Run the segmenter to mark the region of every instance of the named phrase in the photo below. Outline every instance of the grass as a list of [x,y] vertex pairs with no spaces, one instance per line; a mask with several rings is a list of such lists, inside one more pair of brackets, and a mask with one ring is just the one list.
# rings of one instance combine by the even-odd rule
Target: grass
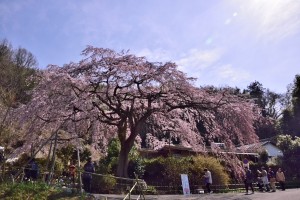
[[17,183],[13,184],[9,183],[4,183],[0,184],[0,199],[13,200],[64,200],[62,199],[71,200],[84,200],[89,198],[85,194],[79,195],[81,194],[75,194],[64,192],[63,190],[49,186],[45,183],[42,183],[38,182],[36,183]]

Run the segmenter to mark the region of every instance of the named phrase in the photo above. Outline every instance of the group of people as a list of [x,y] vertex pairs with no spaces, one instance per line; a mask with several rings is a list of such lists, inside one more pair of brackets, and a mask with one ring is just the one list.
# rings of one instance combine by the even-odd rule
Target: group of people
[[[280,183],[281,190],[285,191],[285,177],[284,173],[281,168],[278,168],[277,172],[275,173],[272,169],[271,167],[266,170],[265,167],[261,167],[261,170],[257,170],[257,186],[259,187],[259,191],[264,192],[262,191],[271,192],[276,192],[276,184],[275,186],[276,181]],[[255,180],[255,177],[252,171],[247,167],[245,167],[244,183],[245,183],[246,194],[249,194],[249,187],[251,190],[253,195],[254,191],[253,184]]]
[[[268,192],[273,191],[271,192],[276,192],[276,184],[275,186],[276,181],[280,184],[281,190],[284,191],[285,189],[285,177],[284,173],[281,168],[278,168],[277,172],[275,173],[272,169],[271,167],[266,170],[265,167],[261,167],[261,171],[257,169],[257,186],[259,187],[259,191],[263,192],[264,191]],[[254,189],[253,184],[255,181],[255,176],[253,172],[247,167],[245,167],[244,180],[245,187],[246,191],[246,194],[250,194],[249,191],[249,187],[251,190],[252,194],[254,193]],[[206,168],[205,167],[203,178],[204,178],[205,186],[207,190],[207,193],[212,193],[212,191],[210,187],[212,183],[212,176],[210,171]]]
[[[93,173],[95,172],[95,168],[91,158],[88,158],[88,159],[87,163],[83,166],[84,171],[82,175],[82,178],[83,188],[85,191],[90,193],[91,192],[91,188],[92,174]],[[24,172],[25,176],[24,177],[24,181],[34,181],[38,179],[39,173],[39,168],[38,164],[33,157],[28,163],[26,167],[24,168]],[[76,169],[75,162],[74,162],[69,165],[69,171],[68,175],[71,179],[71,180],[75,185],[76,173]]]
[[[84,166],[83,168],[84,170],[81,177],[82,177],[83,188],[86,192],[90,193],[91,192],[91,188],[92,174],[93,173],[95,172],[95,168],[91,158],[88,158],[87,162]],[[75,184],[76,176],[76,166],[75,162],[71,162],[71,163],[69,166],[69,171],[68,175],[70,178],[73,184]]]

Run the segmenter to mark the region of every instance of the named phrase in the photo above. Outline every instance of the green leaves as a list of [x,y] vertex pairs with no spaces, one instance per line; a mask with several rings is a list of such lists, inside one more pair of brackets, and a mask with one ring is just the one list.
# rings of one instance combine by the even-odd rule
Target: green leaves
[[0,83],[0,102],[4,105],[9,107],[16,106],[17,103],[27,103],[30,99],[29,91],[32,90],[35,84],[35,80],[33,78],[33,74],[34,76],[36,71],[35,69],[37,62],[35,58],[32,53],[27,50],[23,48],[14,49],[5,41],[0,42],[0,78],[1,76]]

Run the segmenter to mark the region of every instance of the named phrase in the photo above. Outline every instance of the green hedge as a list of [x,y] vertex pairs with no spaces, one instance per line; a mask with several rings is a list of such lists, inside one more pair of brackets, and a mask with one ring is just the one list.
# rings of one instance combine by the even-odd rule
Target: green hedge
[[143,164],[145,165],[145,169],[144,178],[146,182],[154,185],[175,186],[181,186],[181,181],[180,174],[188,174],[190,185],[204,185],[204,181],[203,177],[204,173],[204,168],[207,168],[211,171],[213,180],[213,184],[220,185],[227,185],[229,182],[229,177],[219,160],[213,157],[205,156],[194,156],[190,157],[168,157],[166,158],[160,157],[152,159],[145,159]]

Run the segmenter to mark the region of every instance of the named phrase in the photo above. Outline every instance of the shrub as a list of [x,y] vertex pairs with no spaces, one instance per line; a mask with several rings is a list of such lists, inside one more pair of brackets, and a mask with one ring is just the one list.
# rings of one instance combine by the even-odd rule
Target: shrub
[[145,159],[143,160],[145,168],[144,176],[144,180],[148,183],[148,182],[153,184],[154,182],[158,182],[162,183],[164,176],[163,172],[164,170],[163,159],[162,157],[158,157],[158,158],[149,159]]
[[259,161],[261,164],[265,164],[268,160],[269,159],[268,156],[268,152],[266,150],[262,150],[264,151],[259,152]]
[[176,186],[179,183],[181,183],[181,179],[180,174],[188,174],[188,168],[189,164],[187,162],[186,164],[186,159],[182,158],[168,157],[163,160],[164,171],[163,173],[165,177],[165,181],[170,185]]
[[136,178],[135,176],[136,174],[138,178],[143,178],[145,170],[145,168],[143,160],[140,158],[136,158],[134,159],[129,161],[128,170],[128,174],[130,178]]
[[204,176],[204,168],[206,168],[211,172],[214,186],[215,185],[227,185],[229,182],[229,177],[227,173],[225,172],[224,168],[221,164],[216,158],[212,157],[200,156],[196,156],[198,157],[192,157],[192,164],[189,165],[189,172],[190,170],[192,176],[195,181],[195,184],[199,185],[203,185],[204,183],[203,174]]
[[147,186],[146,191],[145,189],[145,194],[150,195],[156,195],[157,193],[156,188],[153,186]]
[[191,188],[196,185],[204,185],[204,181],[203,177],[204,173],[204,168],[207,168],[211,171],[214,185],[227,185],[229,182],[229,177],[219,160],[213,157],[201,156],[194,156],[190,157],[182,157],[184,158],[172,157],[162,158],[162,157],[151,159],[144,159],[145,170],[144,179],[148,184],[157,185],[172,186],[172,190],[176,191],[181,189],[181,179],[180,174],[188,174],[190,186]]
[[96,192],[96,193],[100,192],[105,193],[111,193],[113,189],[114,190],[117,183],[117,180],[111,175],[105,175],[107,176],[103,176],[99,177],[99,176],[93,178],[92,181],[92,191]]

